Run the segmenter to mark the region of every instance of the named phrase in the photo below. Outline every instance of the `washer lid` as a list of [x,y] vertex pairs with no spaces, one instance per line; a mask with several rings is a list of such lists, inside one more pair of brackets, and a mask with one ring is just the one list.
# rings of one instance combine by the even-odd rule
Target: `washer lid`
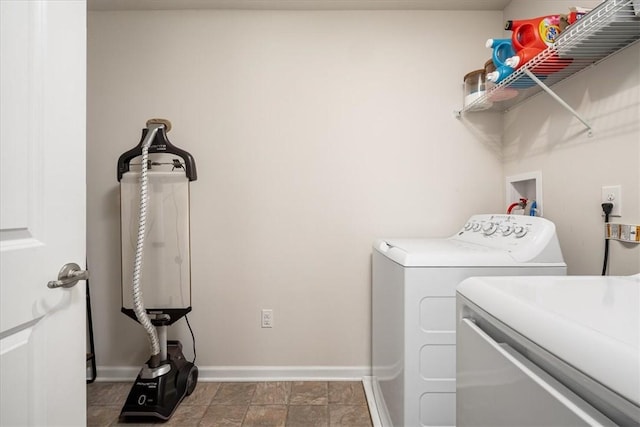
[[508,251],[447,238],[438,239],[379,239],[374,244],[374,249],[401,265],[407,267],[471,267],[533,265],[529,263],[524,264],[516,261]]
[[640,405],[640,274],[631,277],[571,276],[561,276],[477,277],[464,280],[457,286],[457,292],[499,320],[556,356],[637,405]]

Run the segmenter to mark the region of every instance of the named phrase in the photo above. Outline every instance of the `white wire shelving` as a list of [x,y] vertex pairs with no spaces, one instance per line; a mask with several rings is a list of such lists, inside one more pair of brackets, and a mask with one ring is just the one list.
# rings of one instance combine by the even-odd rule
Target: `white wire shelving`
[[551,89],[553,85],[598,62],[640,40],[640,0],[606,0],[560,34],[553,45],[547,48],[500,83],[488,89],[485,94],[458,111],[456,115],[478,111],[506,111],[534,95],[544,90],[583,123],[591,135],[591,127],[587,120],[583,118]]

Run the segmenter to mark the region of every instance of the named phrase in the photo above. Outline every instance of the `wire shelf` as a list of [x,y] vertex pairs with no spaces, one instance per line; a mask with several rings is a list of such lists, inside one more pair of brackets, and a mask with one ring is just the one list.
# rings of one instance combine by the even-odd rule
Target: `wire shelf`
[[465,106],[462,112],[471,112],[475,110],[505,111],[543,90],[551,93],[549,87],[602,60],[614,53],[638,41],[640,37],[640,4],[639,0],[606,0],[559,35],[554,44],[546,49],[513,73],[500,83],[488,89],[486,94]]

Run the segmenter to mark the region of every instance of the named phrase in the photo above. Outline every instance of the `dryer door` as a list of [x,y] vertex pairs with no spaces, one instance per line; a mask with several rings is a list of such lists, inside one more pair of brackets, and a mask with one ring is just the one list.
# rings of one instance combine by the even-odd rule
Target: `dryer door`
[[470,319],[462,318],[458,325],[457,380],[457,426],[561,426],[616,426],[613,422],[507,344],[496,342]]

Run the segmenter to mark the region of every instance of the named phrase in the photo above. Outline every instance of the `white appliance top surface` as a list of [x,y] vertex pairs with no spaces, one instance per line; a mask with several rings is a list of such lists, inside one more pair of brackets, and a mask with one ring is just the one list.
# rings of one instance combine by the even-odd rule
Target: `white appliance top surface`
[[513,265],[515,262],[508,252],[474,244],[461,242],[447,238],[439,239],[383,239],[376,242],[376,249],[400,264],[407,267],[448,266],[494,266]]
[[403,266],[408,267],[460,267],[530,266],[534,265],[560,267],[565,266],[553,223],[543,218],[518,215],[485,214],[472,216],[460,230],[452,236],[443,238],[409,239],[379,239],[374,244],[374,249]]
[[636,404],[640,406],[640,274],[631,277],[571,276],[557,276],[481,277],[466,279],[458,285],[457,292],[496,318],[567,363]]

